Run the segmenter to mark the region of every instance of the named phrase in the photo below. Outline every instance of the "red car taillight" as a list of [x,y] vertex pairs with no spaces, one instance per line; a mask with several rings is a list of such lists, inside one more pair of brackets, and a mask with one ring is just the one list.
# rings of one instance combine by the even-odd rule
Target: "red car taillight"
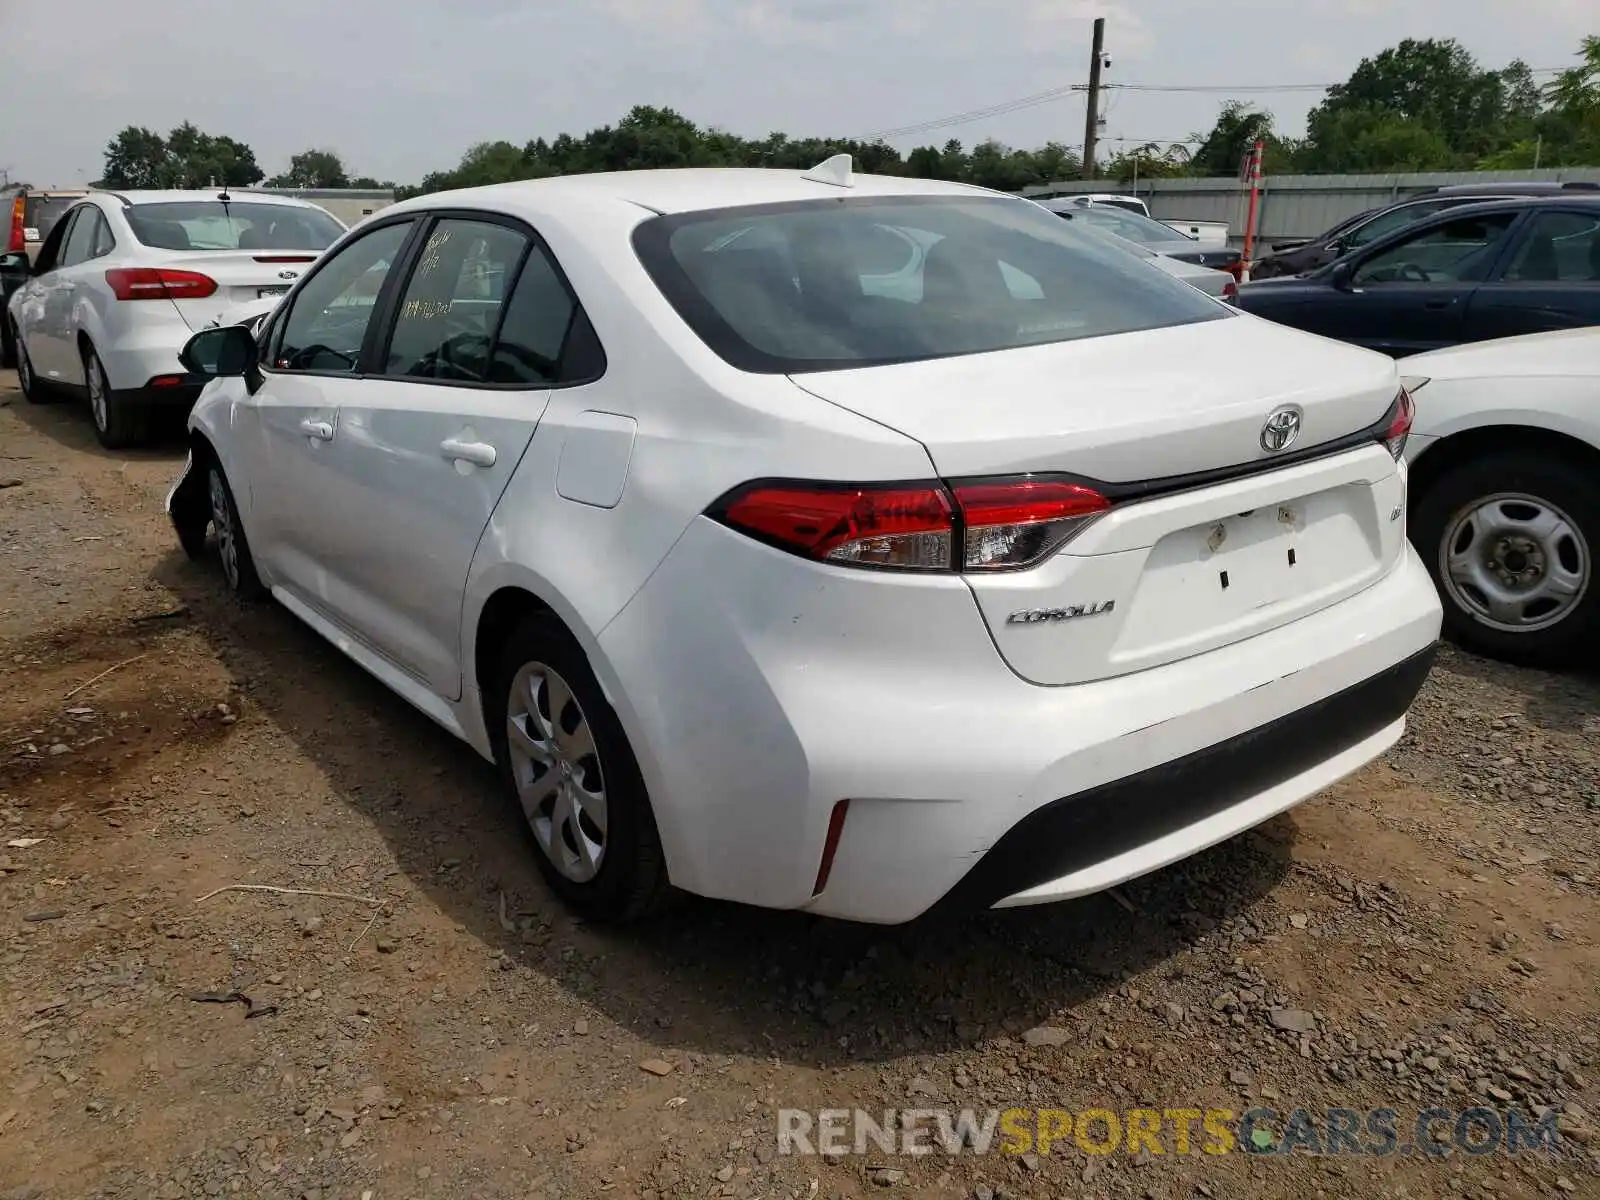
[[1105,496],[1083,485],[1049,478],[1022,478],[953,484],[845,485],[807,482],[756,484],[737,489],[708,512],[716,520],[776,547],[814,559],[843,565],[926,572],[989,571],[1023,568],[1051,555],[1112,504]]
[[118,301],[154,299],[184,300],[205,298],[215,294],[217,287],[215,281],[208,276],[197,272],[166,268],[140,268],[112,268],[104,273],[106,280]]
[[26,250],[25,233],[25,198],[20,192],[14,199],[11,217],[7,248],[8,253]]
[[1236,283],[1242,281],[1244,269],[1244,263],[1242,258],[1222,268],[1232,275]]
[[1408,435],[1411,430],[1415,414],[1415,404],[1409,392],[1402,387],[1392,408],[1390,418],[1382,439],[1397,462],[1403,455]]
[[1222,288],[1221,299],[1231,303],[1237,302],[1238,296],[1238,286],[1236,282],[1231,281]]

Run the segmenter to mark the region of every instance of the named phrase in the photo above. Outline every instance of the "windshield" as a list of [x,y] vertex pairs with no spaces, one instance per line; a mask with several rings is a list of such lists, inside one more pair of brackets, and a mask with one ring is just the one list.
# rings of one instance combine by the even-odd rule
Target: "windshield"
[[280,250],[323,251],[346,231],[331,215],[316,207],[241,201],[174,201],[133,205],[123,210],[136,238],[148,247],[171,250]]
[[1098,205],[1061,214],[1110,231],[1128,239],[1146,244],[1168,243],[1190,239],[1184,234],[1153,219],[1124,210]]
[[1143,215],[1147,212],[1142,202],[1135,200],[1128,200],[1104,198],[1094,202],[1096,205],[1134,212]]
[[1225,318],[1231,313],[1185,285],[1156,272],[1092,234],[1080,233],[1030,201],[999,197],[897,196],[798,202],[664,216],[645,221],[635,230],[634,243],[645,269],[686,322],[724,359],[746,371],[786,373],[847,368],[1001,350]]

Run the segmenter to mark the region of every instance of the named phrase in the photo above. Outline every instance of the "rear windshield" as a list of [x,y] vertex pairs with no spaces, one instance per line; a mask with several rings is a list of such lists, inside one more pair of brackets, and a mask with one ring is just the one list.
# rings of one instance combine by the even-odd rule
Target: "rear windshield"
[[754,372],[787,373],[848,368],[1000,350],[1227,318],[1231,310],[1030,202],[1007,197],[854,197],[653,217],[634,230],[634,245],[646,270],[680,315],[709,346],[734,366]]
[[76,203],[82,199],[81,195],[64,196],[30,195],[24,199],[24,221],[25,237],[29,240],[43,241],[60,218]]
[[1149,217],[1105,205],[1096,206],[1061,214],[1075,221],[1083,221],[1106,229],[1124,238],[1146,244],[1159,244],[1190,240],[1187,235]]
[[328,214],[318,208],[242,201],[174,201],[134,205],[123,210],[137,240],[149,247],[170,250],[324,250],[344,233],[344,228]]

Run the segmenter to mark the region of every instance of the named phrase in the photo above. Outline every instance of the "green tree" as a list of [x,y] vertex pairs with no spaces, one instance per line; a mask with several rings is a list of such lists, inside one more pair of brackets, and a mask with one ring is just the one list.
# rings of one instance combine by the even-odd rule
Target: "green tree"
[[[1308,116],[1308,140],[1314,144],[1337,132],[1347,143],[1362,140],[1355,122],[1389,126],[1368,140],[1368,145],[1405,144],[1411,152],[1420,151],[1430,140],[1416,129],[1433,132],[1445,149],[1442,160],[1427,167],[1453,167],[1495,149],[1502,138],[1508,110],[1507,83],[1500,72],[1482,70],[1469,52],[1454,39],[1407,39],[1371,58],[1363,59],[1346,82],[1330,88],[1325,99]],[[1396,118],[1406,123],[1403,127],[1391,124]]]
[[1252,151],[1255,142],[1259,139],[1265,141],[1264,158],[1274,171],[1283,173],[1291,168],[1297,147],[1275,136],[1272,113],[1236,100],[1225,103],[1210,131],[1193,135],[1198,143],[1189,160],[1191,173],[1203,176],[1235,176],[1239,174],[1244,157]]
[[168,153],[165,138],[145,127],[129,126],[119,132],[107,146],[101,181],[104,187],[123,190],[167,187]]
[[267,185],[272,187],[298,189],[333,189],[351,186],[345,165],[338,153],[329,149],[309,149],[291,156],[288,170],[272,178]]
[[124,189],[153,188],[249,187],[264,177],[249,146],[230,137],[209,135],[187,121],[171,131],[165,138],[145,127],[129,126],[118,133],[107,146],[101,181],[105,187]]

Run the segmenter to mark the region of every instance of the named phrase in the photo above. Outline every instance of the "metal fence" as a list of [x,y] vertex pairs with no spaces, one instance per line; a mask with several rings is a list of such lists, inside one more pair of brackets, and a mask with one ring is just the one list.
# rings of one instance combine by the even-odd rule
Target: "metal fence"
[[[1268,177],[1263,181],[1257,225],[1257,239],[1269,244],[1275,238],[1313,237],[1346,217],[1414,195],[1427,188],[1452,184],[1576,180],[1600,182],[1600,167],[1517,171],[1366,174]],[[1226,221],[1233,245],[1242,244],[1247,219],[1248,191],[1239,180],[1228,178],[1145,179],[1125,186],[1105,180],[1059,182],[1025,189],[1022,195],[1037,199],[1085,193],[1113,193],[1139,196],[1158,220]]]

